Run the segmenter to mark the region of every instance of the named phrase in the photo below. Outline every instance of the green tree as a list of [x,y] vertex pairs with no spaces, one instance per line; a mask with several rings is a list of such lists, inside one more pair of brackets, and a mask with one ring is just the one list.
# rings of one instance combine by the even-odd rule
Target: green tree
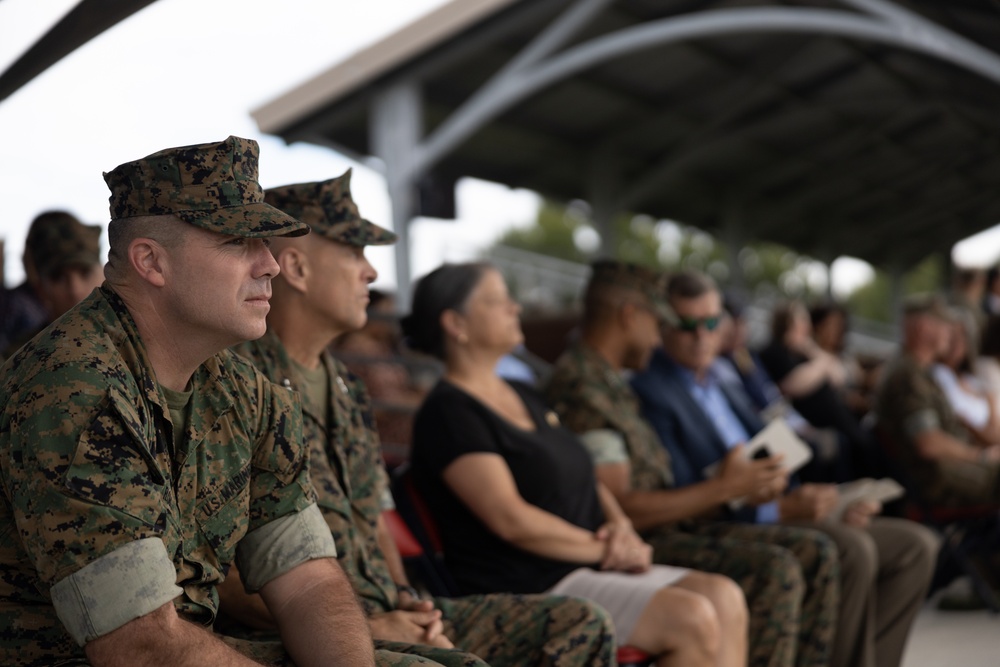
[[[891,307],[892,300],[890,275],[884,270],[876,269],[875,276],[870,282],[854,290],[847,298],[847,303],[852,313],[859,317],[882,322],[892,322],[895,316]],[[945,268],[942,258],[938,255],[932,255],[910,270],[904,273],[902,286],[903,296],[918,293],[939,290],[944,283]]]
[[[738,274],[743,275],[743,288],[762,295],[795,297],[808,299],[820,293],[825,285],[817,282],[817,275],[823,273],[815,261],[779,245],[767,243],[752,243],[739,250],[734,260],[740,264],[738,272],[731,264],[732,254],[709,233],[671,221],[654,219],[645,215],[621,214],[613,222],[615,233],[613,258],[667,270],[690,268],[706,271],[723,285],[731,283]],[[584,264],[595,258],[600,244],[600,238],[589,217],[589,208],[580,201],[565,206],[547,199],[543,204],[533,226],[508,231],[497,244]]]

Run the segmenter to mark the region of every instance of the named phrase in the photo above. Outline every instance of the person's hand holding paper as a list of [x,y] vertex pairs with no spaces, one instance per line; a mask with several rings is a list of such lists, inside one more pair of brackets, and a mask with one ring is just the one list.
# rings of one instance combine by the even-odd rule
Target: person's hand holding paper
[[808,446],[789,428],[783,419],[778,418],[772,421],[746,445],[734,447],[721,461],[705,468],[704,473],[707,478],[722,477],[727,472],[740,481],[741,494],[732,496],[729,505],[735,511],[748,502],[754,506],[776,499],[787,487],[789,475],[811,459],[812,453]]
[[823,484],[807,483],[794,489],[780,499],[779,517],[782,522],[801,521],[813,522],[822,521],[829,517],[838,505],[839,495],[836,485],[830,484]]
[[748,457],[742,444],[732,449],[717,466],[718,477],[726,486],[728,499],[744,499],[754,505],[768,502],[782,493],[787,485],[788,475],[784,468],[782,455],[753,459]]

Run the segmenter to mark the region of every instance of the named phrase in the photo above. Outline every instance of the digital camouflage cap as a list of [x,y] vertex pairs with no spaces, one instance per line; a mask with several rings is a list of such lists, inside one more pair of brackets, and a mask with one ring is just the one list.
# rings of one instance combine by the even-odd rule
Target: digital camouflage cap
[[592,264],[591,286],[610,286],[632,291],[644,296],[653,312],[661,323],[671,323],[676,321],[676,316],[666,299],[666,277],[664,273],[634,264],[610,260],[600,260]]
[[397,239],[397,235],[361,217],[357,206],[351,197],[350,182],[352,172],[349,168],[342,176],[324,181],[289,185],[268,189],[264,198],[268,203],[308,224],[314,232],[334,241],[358,247],[369,245],[384,245],[394,243]]
[[258,182],[258,164],[259,148],[256,141],[232,136],[221,142],[166,149],[137,160],[122,164],[103,176],[111,191],[110,210],[112,221],[142,216],[172,215],[198,227],[219,233],[246,237],[295,236],[308,233],[308,226],[265,203],[263,190]]
[[88,268],[100,264],[100,243],[101,227],[96,225],[85,225],[70,213],[62,211],[48,211],[37,216],[30,226],[25,245],[26,254],[32,262],[39,276],[46,279],[55,279],[64,270],[71,267],[81,267]]

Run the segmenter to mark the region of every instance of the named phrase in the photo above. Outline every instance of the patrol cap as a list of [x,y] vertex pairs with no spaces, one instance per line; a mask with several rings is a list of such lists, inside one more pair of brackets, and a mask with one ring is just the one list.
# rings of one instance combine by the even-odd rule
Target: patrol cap
[[592,271],[590,285],[612,286],[632,291],[645,296],[656,317],[663,323],[675,323],[677,319],[666,298],[666,274],[634,264],[610,260],[599,260],[591,264]]
[[267,189],[265,196],[266,202],[303,222],[307,223],[312,230],[328,239],[356,247],[391,244],[397,240],[397,235],[361,217],[357,206],[351,197],[350,184],[352,170],[348,169],[343,175],[326,181],[296,184]]
[[944,298],[940,295],[932,293],[922,293],[909,296],[905,300],[903,306],[903,311],[905,316],[918,315],[929,315],[938,319],[951,322],[956,320],[956,315],[953,310],[949,308]]
[[112,221],[141,216],[173,215],[191,224],[210,231],[243,237],[296,236],[308,233],[308,226],[265,203],[263,190],[258,182],[258,165],[259,147],[256,141],[230,136],[225,141],[167,149],[119,166],[103,175],[111,191],[110,210]]
[[25,245],[26,254],[30,257],[39,276],[48,279],[55,279],[61,271],[71,267],[91,267],[100,264],[100,243],[101,227],[97,225],[85,225],[70,213],[62,211],[48,211],[37,216],[30,226]]

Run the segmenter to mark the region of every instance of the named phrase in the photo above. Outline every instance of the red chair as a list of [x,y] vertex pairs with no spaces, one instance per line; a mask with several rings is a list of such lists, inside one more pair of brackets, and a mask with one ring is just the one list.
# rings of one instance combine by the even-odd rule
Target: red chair
[[438,562],[436,557],[429,555],[397,510],[386,510],[381,514],[396,545],[404,564],[423,584],[432,595],[439,596],[448,596],[447,591],[453,590],[449,575]]
[[405,560],[420,557],[424,555],[424,551],[419,543],[399,514],[397,510],[383,510],[382,517],[386,525],[401,556]]
[[[444,565],[443,550],[439,531],[429,510],[420,496],[407,466],[403,465],[394,471],[392,489],[398,510],[383,512],[395,540],[397,530],[401,535],[396,542],[402,556],[401,540],[408,550],[420,549],[421,555],[433,554],[427,561],[433,564],[431,577],[434,581],[433,585],[424,581],[431,593],[445,597],[453,597],[460,594],[458,587]],[[620,646],[617,651],[617,660],[619,667],[648,667],[653,664],[652,656],[632,646]],[[439,594],[435,589],[446,591]]]

